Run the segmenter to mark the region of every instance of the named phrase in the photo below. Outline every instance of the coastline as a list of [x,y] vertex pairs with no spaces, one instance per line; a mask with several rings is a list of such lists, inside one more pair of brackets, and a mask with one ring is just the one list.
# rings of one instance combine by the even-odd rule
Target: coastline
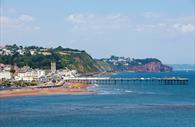
[[29,88],[31,87],[16,89],[4,90],[0,90],[0,99],[5,98],[17,97],[26,96],[32,96],[49,95],[55,95],[72,94],[94,94],[97,92],[88,89],[89,85],[88,84],[84,84],[78,83],[80,84],[76,83],[78,84],[73,83],[75,84],[68,84],[67,86],[63,87],[47,88]]

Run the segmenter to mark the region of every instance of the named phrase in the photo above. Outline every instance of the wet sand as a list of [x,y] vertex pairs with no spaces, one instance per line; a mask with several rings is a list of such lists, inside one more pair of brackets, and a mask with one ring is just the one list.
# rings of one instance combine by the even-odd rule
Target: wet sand
[[5,98],[21,96],[30,96],[47,95],[51,95],[68,94],[91,94],[95,93],[95,91],[91,91],[87,89],[89,85],[85,84],[77,83],[73,83],[75,84],[67,84],[66,86],[54,88],[29,88],[31,87],[27,88],[16,89],[8,90],[1,90],[0,93],[0,98]]

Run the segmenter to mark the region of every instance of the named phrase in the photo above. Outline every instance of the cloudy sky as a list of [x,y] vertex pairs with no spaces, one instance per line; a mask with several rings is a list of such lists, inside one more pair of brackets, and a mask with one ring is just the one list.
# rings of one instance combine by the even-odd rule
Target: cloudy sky
[[0,18],[0,46],[8,44],[29,45],[33,45],[49,47],[56,47],[60,45],[64,47],[75,48],[85,50],[95,58],[108,57],[111,55],[139,58],[153,57],[158,58],[165,63],[195,63],[195,11],[195,0],[1,0],[0,9],[1,13]]

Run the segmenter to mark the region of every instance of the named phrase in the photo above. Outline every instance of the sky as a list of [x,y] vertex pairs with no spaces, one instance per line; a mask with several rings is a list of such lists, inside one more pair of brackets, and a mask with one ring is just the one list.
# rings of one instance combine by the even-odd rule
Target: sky
[[14,44],[26,46],[32,45],[48,47],[56,47],[60,45],[64,47],[85,50],[95,58],[102,58],[109,57],[112,55],[129,57],[134,58],[159,58],[163,63],[170,64],[195,64],[195,0],[0,0],[0,47],[9,44]]

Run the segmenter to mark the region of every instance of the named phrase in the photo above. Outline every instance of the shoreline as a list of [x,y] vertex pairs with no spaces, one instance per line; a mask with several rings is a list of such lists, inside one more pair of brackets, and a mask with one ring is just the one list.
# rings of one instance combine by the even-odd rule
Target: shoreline
[[50,95],[60,95],[73,94],[77,95],[75,94],[94,94],[98,92],[94,91],[88,89],[89,85],[87,84],[75,83],[77,84],[73,83],[75,84],[71,83],[73,84],[69,84],[64,87],[63,85],[63,87],[47,88],[29,88],[31,87],[25,88],[16,89],[4,90],[0,90],[0,99],[7,98],[17,97],[28,96],[36,96],[47,95],[45,96]]

